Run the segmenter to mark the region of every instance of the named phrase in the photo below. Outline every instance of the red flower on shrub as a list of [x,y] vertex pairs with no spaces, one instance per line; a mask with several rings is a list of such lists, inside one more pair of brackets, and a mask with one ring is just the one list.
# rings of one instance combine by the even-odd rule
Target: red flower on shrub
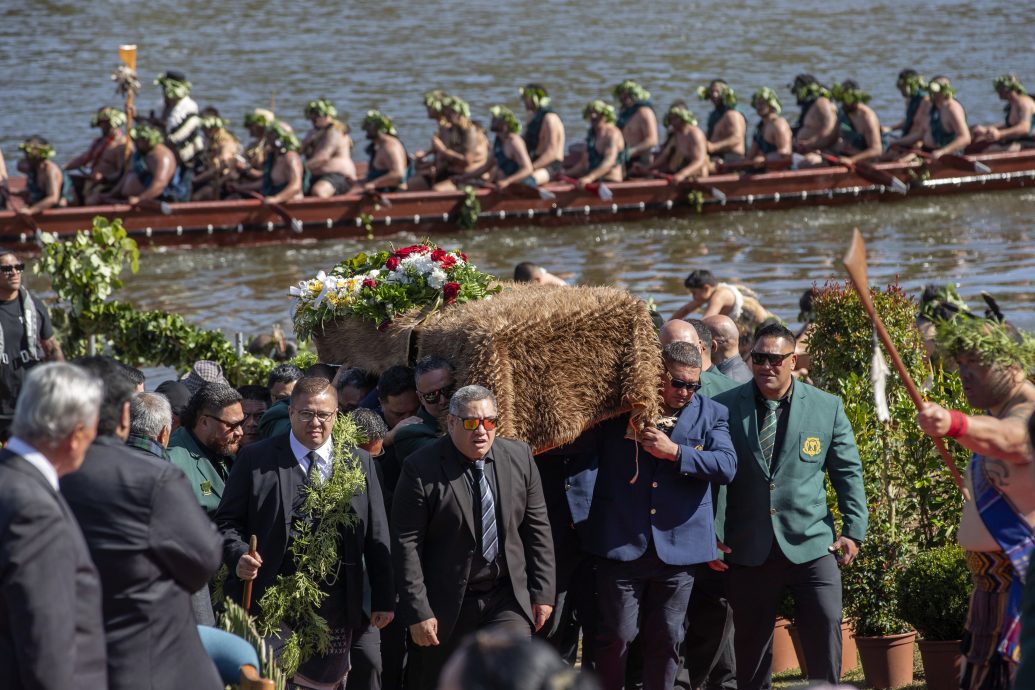
[[455,255],[451,254],[447,254],[438,262],[443,270],[448,269],[456,264],[456,259]]
[[455,282],[447,282],[443,287],[443,295],[444,301],[448,304],[455,302],[458,296],[461,287],[459,283]]
[[366,288],[372,288],[370,289],[376,288],[377,284],[376,281],[370,278],[368,278],[363,281],[362,285]]
[[431,255],[431,259],[436,262],[440,262],[447,256],[447,252],[441,248],[437,248],[432,251]]
[[400,259],[395,256],[391,256],[386,260],[385,267],[387,269],[390,271],[394,271],[400,264]]

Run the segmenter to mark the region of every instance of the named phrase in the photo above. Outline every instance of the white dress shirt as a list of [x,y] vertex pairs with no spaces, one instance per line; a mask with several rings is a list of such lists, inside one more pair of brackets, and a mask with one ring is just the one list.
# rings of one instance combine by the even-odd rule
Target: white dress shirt
[[33,447],[24,441],[17,437],[11,437],[7,445],[6,449],[22,457],[32,465],[40,472],[56,492],[58,489],[58,476],[55,468],[47,458]]
[[[314,451],[318,454],[318,466],[322,480],[326,482],[330,478],[332,470],[331,458],[333,449],[333,439],[329,437],[325,443]],[[312,451],[299,442],[292,432],[290,435],[290,445],[296,459],[304,474],[308,475],[310,461],[307,455]]]

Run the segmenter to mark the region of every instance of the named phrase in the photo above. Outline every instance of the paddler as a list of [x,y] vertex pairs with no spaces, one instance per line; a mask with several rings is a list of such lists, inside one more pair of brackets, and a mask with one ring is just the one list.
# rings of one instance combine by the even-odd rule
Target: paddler
[[15,209],[19,214],[32,215],[51,208],[68,206],[75,198],[70,178],[52,159],[55,155],[55,150],[42,136],[31,136],[18,146],[24,157],[17,168],[26,175],[27,188],[22,194],[28,205]]
[[163,111],[157,121],[165,134],[165,142],[176,156],[181,168],[181,175],[187,183],[188,189],[190,180],[204,146],[198,105],[190,96],[192,85],[181,72],[169,70],[165,72],[155,79],[154,83],[160,86],[163,92]]
[[686,161],[677,151],[675,120],[672,116],[673,111],[680,108],[688,109],[687,103],[681,99],[672,103],[662,119],[662,125],[665,129],[666,137],[658,153],[654,158],[649,168],[645,168],[637,163],[630,166],[630,174],[638,176],[657,173],[668,174],[673,174],[684,166]]
[[1035,148],[1035,102],[1017,77],[1011,74],[998,77],[992,82],[1000,100],[1007,102],[1004,111],[1005,118],[1003,124],[978,125],[973,127],[971,131],[974,144],[985,144],[986,151],[1017,151],[1023,148]]
[[267,144],[266,159],[261,191],[266,203],[281,203],[302,198],[305,185],[306,172],[299,152],[301,147],[300,142],[288,123],[276,119],[267,129],[265,136]]
[[337,119],[338,110],[331,101],[323,98],[309,101],[305,108],[305,116],[312,124],[312,128],[306,135],[301,144],[301,152],[305,157],[306,165],[312,176],[312,182],[308,195],[323,198],[345,194],[357,178],[357,172],[352,157],[353,142],[349,134],[349,126]]
[[252,139],[244,149],[243,158],[238,160],[239,177],[243,180],[248,181],[260,180],[263,174],[266,151],[265,135],[267,127],[275,121],[275,116],[273,112],[264,108],[256,108],[251,112],[244,115],[243,123]]
[[364,118],[361,125],[370,143],[365,149],[370,157],[363,189],[367,191],[392,192],[407,188],[407,181],[409,174],[407,153],[397,134],[397,130],[390,118],[376,110],[369,110]]
[[565,142],[565,130],[561,118],[550,106],[550,98],[544,86],[536,83],[530,83],[518,89],[526,111],[527,121],[523,137],[528,152],[532,159],[534,182],[539,185],[544,184],[561,172],[563,165]]
[[438,172],[436,179],[443,177],[441,170],[444,165],[446,173],[444,178],[435,182],[429,175],[415,176],[408,189],[433,189],[437,191],[447,191],[455,189],[455,185],[450,178],[467,175],[485,165],[489,158],[489,147],[487,138],[483,130],[470,120],[470,106],[466,101],[455,96],[447,96],[443,101],[443,115],[450,126],[447,140],[432,140]]
[[745,135],[747,123],[746,117],[737,107],[737,97],[735,91],[723,79],[715,79],[706,86],[700,86],[697,90],[698,97],[702,100],[710,101],[714,106],[708,117],[705,132],[708,143],[708,155],[720,162],[730,162],[740,160],[745,156]]
[[417,150],[414,154],[414,177],[425,177],[429,188],[435,184],[446,180],[449,176],[449,172],[445,164],[446,160],[439,161],[439,156],[435,153],[436,147],[436,141],[441,143],[449,140],[451,126],[444,114],[445,100],[449,97],[447,93],[439,88],[427,92],[422,96],[427,118],[435,123],[436,130],[432,137],[429,150]]
[[185,201],[189,200],[190,184],[183,180],[176,158],[172,151],[164,142],[165,138],[162,131],[145,121],[137,124],[129,133],[134,145],[134,150],[124,175],[112,193],[104,199],[109,202],[123,200],[133,207],[143,201]]
[[616,120],[616,125],[620,129],[627,147],[626,158],[629,164],[637,163],[648,169],[652,162],[654,149],[658,146],[659,140],[657,118],[650,99],[650,93],[635,81],[625,80],[613,88],[613,95],[620,108]]
[[786,119],[781,116],[782,105],[775,91],[768,87],[762,87],[754,92],[751,103],[760,118],[754,130],[751,141],[751,145],[747,153],[747,158],[762,166],[767,161],[786,159],[791,156],[793,134],[790,126]]
[[900,131],[902,136],[890,140],[882,160],[899,160],[911,154],[911,150],[921,145],[927,121],[929,117],[931,102],[927,88],[928,84],[923,75],[912,69],[904,69],[899,73],[896,85],[905,100],[906,110],[904,119],[889,128],[885,128],[885,132]]
[[599,99],[590,102],[583,110],[583,118],[590,123],[585,146],[576,164],[564,170],[566,176],[577,177],[579,187],[601,180],[618,183],[624,179],[624,158],[626,149],[624,137],[621,130],[616,126],[616,113],[614,107]]
[[928,88],[932,103],[923,140],[923,148],[930,153],[932,158],[936,159],[946,154],[958,154],[971,143],[971,136],[963,106],[955,98],[955,90],[947,76],[938,76],[930,82]]
[[490,108],[491,119],[490,130],[496,134],[493,147],[493,157],[485,165],[469,174],[467,178],[479,179],[488,174],[488,181],[484,184],[495,189],[502,189],[511,184],[527,181],[534,183],[531,177],[533,172],[532,161],[528,153],[524,139],[520,136],[521,128],[520,120],[510,109],[500,105],[495,105]]
[[866,104],[872,98],[867,92],[863,91],[857,82],[850,79],[835,85],[832,91],[832,97],[839,105],[837,117],[839,137],[832,151],[838,158],[840,163],[849,167],[858,162],[865,162],[879,158],[883,153],[883,146],[880,122],[876,112]]
[[111,192],[118,183],[122,175],[125,158],[126,138],[121,128],[126,124],[126,116],[122,111],[112,107],[101,107],[91,119],[91,126],[100,129],[100,135],[92,142],[87,150],[67,162],[64,166],[65,171],[81,170],[86,176],[81,192],[84,204],[90,206],[98,204],[102,196]]
[[792,129],[794,136],[793,147],[796,152],[803,154],[823,151],[833,146],[838,139],[838,129],[837,108],[831,99],[831,92],[811,74],[798,74],[790,88],[801,109],[797,123]]
[[240,155],[241,144],[237,137],[228,129],[229,123],[220,116],[217,109],[209,107],[201,112],[201,125],[207,143],[201,157],[201,171],[193,179],[194,191],[190,197],[194,201],[222,199],[225,185],[237,179],[237,161]]
[[697,125],[697,119],[688,108],[677,106],[670,109],[666,116],[669,125],[673,131],[673,143],[674,149],[670,161],[677,161],[683,164],[674,170],[671,181],[677,184],[687,180],[707,177],[709,172],[708,142],[704,133]]

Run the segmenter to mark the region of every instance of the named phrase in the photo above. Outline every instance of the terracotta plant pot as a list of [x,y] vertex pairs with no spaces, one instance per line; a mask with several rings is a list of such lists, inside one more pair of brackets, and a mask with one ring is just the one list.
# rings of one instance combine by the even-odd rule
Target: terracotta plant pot
[[916,631],[902,634],[877,637],[856,636],[856,642],[862,663],[866,685],[877,690],[888,690],[913,683],[913,662]]
[[[856,668],[858,664],[858,654],[853,631],[849,622],[842,622],[842,653],[841,676]],[[794,648],[798,663],[798,667],[801,671],[803,677],[808,678],[807,663],[797,626],[791,625],[788,629]]]
[[798,663],[791,637],[788,631],[790,620],[781,617],[776,619],[773,640],[773,655],[772,666],[773,673],[780,673],[797,667]]
[[935,641],[919,640],[918,644],[923,664],[928,690],[957,690],[959,685],[962,657],[960,649],[961,641]]

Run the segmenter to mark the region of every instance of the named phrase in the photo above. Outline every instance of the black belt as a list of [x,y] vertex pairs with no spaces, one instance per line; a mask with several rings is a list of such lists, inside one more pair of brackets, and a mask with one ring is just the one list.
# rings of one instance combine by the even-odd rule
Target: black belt
[[478,595],[486,594],[495,590],[500,587],[509,583],[509,577],[502,577],[496,579],[477,582],[468,584],[467,589],[467,594]]

